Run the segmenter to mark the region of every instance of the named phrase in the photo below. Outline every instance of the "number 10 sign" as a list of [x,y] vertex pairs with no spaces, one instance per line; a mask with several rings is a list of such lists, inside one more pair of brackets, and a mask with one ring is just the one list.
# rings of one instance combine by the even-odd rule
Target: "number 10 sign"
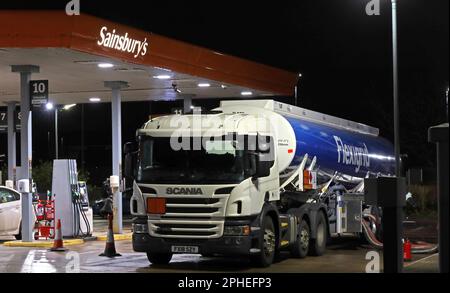
[[35,81],[30,81],[30,90],[31,104],[34,106],[38,106],[47,104],[48,100],[49,91],[48,84],[48,80],[37,80]]

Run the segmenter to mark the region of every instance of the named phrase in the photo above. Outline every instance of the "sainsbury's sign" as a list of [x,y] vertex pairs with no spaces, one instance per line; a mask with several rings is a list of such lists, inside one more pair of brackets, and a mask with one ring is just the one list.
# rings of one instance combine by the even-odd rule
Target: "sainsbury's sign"
[[139,40],[131,38],[127,32],[123,35],[116,33],[115,28],[111,31],[104,25],[99,32],[99,39],[97,43],[100,47],[101,46],[114,49],[120,51],[125,52],[132,53],[135,59],[139,56],[146,56],[149,44],[146,37],[144,40]]

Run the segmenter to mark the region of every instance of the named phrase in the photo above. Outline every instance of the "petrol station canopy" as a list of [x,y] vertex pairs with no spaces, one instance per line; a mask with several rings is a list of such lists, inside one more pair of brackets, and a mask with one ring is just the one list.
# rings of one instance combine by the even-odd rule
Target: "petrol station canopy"
[[292,95],[298,79],[298,74],[234,57],[102,19],[83,14],[79,16],[68,16],[62,11],[0,11],[0,102],[19,101],[20,93],[19,79],[16,73],[11,72],[11,65],[38,65],[41,73],[33,74],[33,80],[50,80],[50,101],[56,104],[88,103],[93,97],[97,101],[110,102],[111,90],[104,87],[104,81],[125,81],[129,83],[129,88],[122,90],[122,101],[173,100],[188,95],[195,98],[229,98],[246,96],[251,97]]

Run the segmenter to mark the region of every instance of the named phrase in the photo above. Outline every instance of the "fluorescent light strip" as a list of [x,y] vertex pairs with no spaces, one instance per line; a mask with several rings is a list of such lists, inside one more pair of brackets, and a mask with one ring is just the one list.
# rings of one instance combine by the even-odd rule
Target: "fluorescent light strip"
[[173,78],[169,75],[156,75],[158,76],[153,76],[153,78],[161,80],[167,80]]
[[244,91],[240,93],[242,94],[240,95],[245,96],[250,96],[254,94],[250,91]]
[[99,63],[98,66],[100,68],[105,69],[114,67],[114,65],[110,63]]
[[75,104],[68,104],[70,105],[66,105],[62,108],[65,110],[69,110],[77,105]]

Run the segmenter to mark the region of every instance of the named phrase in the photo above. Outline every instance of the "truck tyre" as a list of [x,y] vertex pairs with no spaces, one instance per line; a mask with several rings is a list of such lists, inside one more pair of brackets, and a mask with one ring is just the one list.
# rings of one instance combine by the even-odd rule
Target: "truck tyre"
[[309,225],[305,220],[301,220],[301,221],[298,227],[298,232],[296,241],[293,244],[291,248],[291,255],[296,258],[305,258],[307,255],[309,250],[310,238],[310,229]]
[[326,249],[327,237],[328,239],[327,223],[324,215],[322,211],[317,213],[316,226],[316,235],[315,239],[311,239],[310,241],[309,250],[309,254],[313,256],[320,256],[324,254]]
[[168,265],[171,260],[173,255],[169,253],[155,253],[147,252],[147,257],[151,264],[158,265]]
[[260,246],[259,247],[260,251],[257,255],[252,255],[251,260],[254,265],[260,267],[269,267],[273,262],[275,257],[276,247],[276,234],[275,226],[271,217],[267,216],[264,219],[261,231],[260,240]]

